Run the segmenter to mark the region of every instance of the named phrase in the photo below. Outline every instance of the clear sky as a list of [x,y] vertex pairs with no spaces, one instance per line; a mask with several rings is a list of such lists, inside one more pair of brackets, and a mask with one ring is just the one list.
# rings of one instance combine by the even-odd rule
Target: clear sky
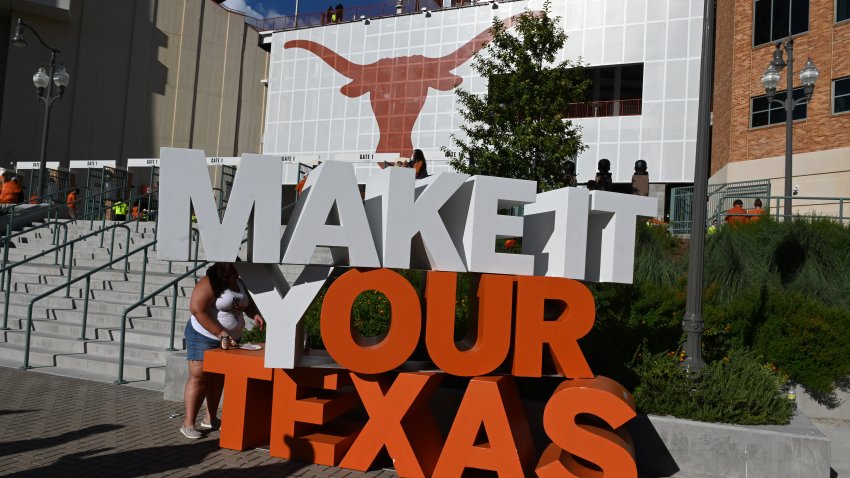
[[[295,8],[296,0],[227,0],[223,3],[229,8],[244,12],[250,16],[257,18],[270,18],[294,14]],[[393,0],[298,0],[299,13],[312,13],[325,11],[328,6],[336,6],[337,3],[341,3],[346,7],[379,4],[389,2],[394,4]]]

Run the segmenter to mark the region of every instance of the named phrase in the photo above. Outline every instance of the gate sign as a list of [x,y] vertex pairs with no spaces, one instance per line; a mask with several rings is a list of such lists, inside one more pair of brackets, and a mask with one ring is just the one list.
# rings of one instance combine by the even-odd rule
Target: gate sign
[[[16,170],[35,170],[40,168],[40,162],[33,162],[19,161],[16,165]],[[59,169],[60,162],[50,161],[46,163],[46,169],[52,169],[54,170]]]
[[[631,283],[637,217],[654,215],[657,199],[572,188],[537,193],[536,181],[442,172],[417,181],[413,169],[389,167],[370,177],[362,200],[351,162],[325,161],[310,173],[281,239],[280,230],[281,161],[259,155],[243,155],[223,219],[219,219],[203,151],[162,148],[160,200],[169,205],[160,212],[159,259],[189,260],[191,204],[208,260],[234,262],[247,226],[251,226],[248,261],[235,264],[268,326],[264,360],[253,360],[243,351],[208,352],[204,370],[226,375],[221,446],[241,449],[266,439],[272,455],[365,471],[372,467],[381,451],[386,448],[400,477],[460,477],[467,468],[496,471],[502,477],[637,477],[633,445],[623,425],[636,415],[633,396],[614,380],[594,375],[578,344],[592,329],[596,310],[592,294],[580,281]],[[553,373],[565,378],[551,396],[540,419],[550,442],[539,458],[513,376],[537,378]],[[381,292],[390,302],[389,330],[377,343],[364,341],[351,326],[351,309],[358,295],[369,290]],[[480,273],[473,347],[463,347],[454,340],[457,273]],[[320,333],[335,368],[315,368],[299,363],[304,341],[299,323],[308,307],[327,285],[321,304]],[[448,435],[441,434],[428,403],[446,374],[470,379]],[[398,371],[417,349],[426,350],[435,367],[420,372]],[[422,297],[403,276],[391,269],[427,270],[425,293]],[[522,240],[521,253],[497,253],[496,242],[507,237]],[[311,263],[316,246],[331,248],[333,266]],[[288,283],[278,264],[306,265],[299,278]],[[365,409],[369,421],[355,424],[338,418],[357,408]],[[524,205],[524,217],[502,215],[498,211]]]
[[70,169],[101,169],[105,167],[116,168],[116,161],[112,160],[74,160],[70,162]]

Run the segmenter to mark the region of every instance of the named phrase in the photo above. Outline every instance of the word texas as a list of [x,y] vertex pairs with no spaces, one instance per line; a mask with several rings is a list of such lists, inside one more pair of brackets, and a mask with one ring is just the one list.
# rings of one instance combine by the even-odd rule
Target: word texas
[[[160,211],[158,257],[170,260],[188,260],[190,256],[191,211],[193,206],[207,261],[234,262],[250,220],[249,262],[310,265],[316,247],[330,247],[334,265],[349,267],[415,269],[440,271],[549,276],[600,282],[632,283],[636,217],[656,215],[657,199],[567,187],[538,194],[535,181],[443,172],[417,181],[412,168],[386,168],[369,177],[363,201],[351,163],[326,161],[311,172],[281,236],[282,163],[277,157],[243,154],[223,216],[220,221],[203,150],[165,148],[161,149],[160,202],[169,205]],[[521,254],[496,253],[497,239],[522,237]],[[514,206],[524,206],[524,216],[512,216],[499,213]]]

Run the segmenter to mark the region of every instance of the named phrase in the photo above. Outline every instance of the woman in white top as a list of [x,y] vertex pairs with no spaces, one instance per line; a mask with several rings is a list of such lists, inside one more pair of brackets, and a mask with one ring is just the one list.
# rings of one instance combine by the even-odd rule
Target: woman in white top
[[244,314],[247,313],[253,318],[255,325],[262,328],[265,324],[241,282],[233,263],[215,263],[206,271],[206,276],[199,281],[193,290],[189,307],[192,315],[185,328],[185,335],[189,376],[184,391],[184,398],[186,411],[180,431],[186,438],[197,439],[202,436],[195,427],[195,422],[204,398],[207,404],[205,418],[198,427],[209,429],[218,428],[218,421],[216,415],[223,388],[223,377],[218,374],[207,374],[203,372],[203,355],[206,350],[218,348],[230,348],[235,346],[245,326]]

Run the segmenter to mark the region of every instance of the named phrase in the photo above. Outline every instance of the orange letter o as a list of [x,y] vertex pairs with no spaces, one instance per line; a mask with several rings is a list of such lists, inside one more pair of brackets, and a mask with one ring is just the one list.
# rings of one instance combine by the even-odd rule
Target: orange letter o
[[[392,370],[403,364],[416,348],[421,330],[421,313],[418,295],[408,281],[399,274],[387,269],[381,269],[364,272],[353,269],[340,276],[330,287],[323,301],[320,323],[321,336],[329,354],[343,367],[355,372],[367,374],[375,374]],[[391,303],[391,318],[388,332],[381,342],[367,346],[361,345],[353,335],[350,316],[353,303],[359,295],[368,290],[373,290],[383,293]]]

